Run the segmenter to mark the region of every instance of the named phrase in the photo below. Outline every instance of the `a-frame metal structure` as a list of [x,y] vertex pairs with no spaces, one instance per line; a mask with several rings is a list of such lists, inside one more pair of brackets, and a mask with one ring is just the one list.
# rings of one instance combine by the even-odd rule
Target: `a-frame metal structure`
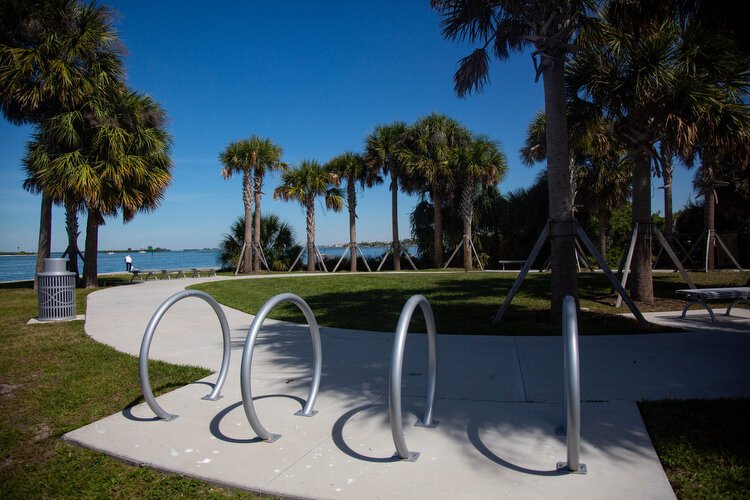
[[[567,229],[558,230],[554,237],[578,237],[589,252],[595,259],[612,285],[628,306],[640,325],[645,327],[648,323],[604,260],[584,230],[577,221],[573,220],[567,224],[557,223],[558,226],[568,226]],[[550,222],[547,222],[538,238],[517,278],[492,322],[496,324],[501,321],[503,317],[521,286],[525,278],[539,254],[544,243],[550,236]]]

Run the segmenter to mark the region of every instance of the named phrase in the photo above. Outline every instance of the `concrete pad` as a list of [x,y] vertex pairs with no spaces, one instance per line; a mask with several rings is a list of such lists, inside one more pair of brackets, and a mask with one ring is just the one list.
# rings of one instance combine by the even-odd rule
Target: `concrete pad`
[[[730,397],[750,397],[750,365],[746,362],[750,354],[750,336],[721,333],[678,333],[667,334],[604,336],[582,336],[579,341],[582,399],[590,401],[611,400],[674,399]],[[530,401],[562,401],[562,338],[518,337],[517,341],[527,396]]]
[[[403,496],[418,498],[548,498],[552,497],[617,498],[674,498],[634,402],[643,399],[750,396],[750,334],[750,313],[739,309],[719,324],[704,324],[696,310],[685,320],[675,319],[680,313],[658,313],[650,320],[661,324],[690,323],[693,331],[667,334],[581,337],[582,440],[581,461],[588,466],[588,475],[560,474],[555,463],[566,460],[565,440],[553,433],[562,421],[562,349],[560,337],[503,337],[438,335],[438,374],[435,419],[441,423],[435,430],[412,426],[424,409],[428,355],[426,335],[415,333],[407,335],[402,382],[405,439],[409,448],[422,454],[415,463],[396,460],[388,418],[387,397],[393,334],[321,327],[323,351],[322,379],[314,418],[294,416],[307,399],[313,369],[309,327],[271,320],[265,321],[254,350],[251,377],[255,409],[267,431],[283,435],[276,443],[259,442],[249,425],[242,406],[239,384],[240,358],[252,316],[223,306],[232,331],[232,359],[223,398],[214,402],[199,399],[209,392],[216,374],[157,398],[161,406],[180,417],[170,422],[157,421],[144,403],[67,434],[66,439],[128,460],[230,486],[286,496],[317,498],[373,498]],[[150,282],[95,292],[89,296],[85,331],[95,339],[137,356],[146,325],[160,303],[189,284],[227,278],[205,278]],[[149,358],[202,366],[219,371],[223,340],[215,313],[201,299],[189,298],[176,304],[165,316],[154,337]]]

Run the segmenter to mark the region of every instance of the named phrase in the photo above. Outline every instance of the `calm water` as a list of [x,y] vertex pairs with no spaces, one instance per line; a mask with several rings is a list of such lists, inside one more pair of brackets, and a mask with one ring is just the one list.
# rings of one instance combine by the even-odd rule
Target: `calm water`
[[[159,269],[168,268],[172,269],[185,268],[218,267],[218,252],[210,250],[202,251],[192,250],[163,252],[143,253],[134,252],[130,253],[133,260],[133,267],[140,269]],[[33,279],[34,275],[36,256],[30,255],[28,256],[0,256],[0,281],[28,280]],[[112,254],[100,252],[98,256],[98,273],[125,272],[124,257],[129,254],[120,252]],[[52,252],[51,257],[57,258],[61,257],[61,253]],[[79,271],[83,271],[83,262],[79,257]]]
[[[218,251],[208,250],[186,250],[180,251],[145,253],[132,252],[133,266],[138,269],[183,269],[219,266]],[[33,254],[25,256],[0,256],[0,282],[33,279],[36,258]],[[100,252],[98,258],[98,273],[104,273],[125,272],[124,258],[127,253],[119,252],[112,254]],[[380,258],[387,251],[389,247],[359,247],[368,258]],[[319,251],[330,258],[338,259],[347,247],[329,247],[321,246]],[[416,247],[412,247],[408,249],[412,256],[416,254]],[[79,271],[83,271],[83,263],[79,257]],[[51,256],[58,259],[62,254],[53,252]],[[302,255],[302,261],[306,261],[306,255]]]

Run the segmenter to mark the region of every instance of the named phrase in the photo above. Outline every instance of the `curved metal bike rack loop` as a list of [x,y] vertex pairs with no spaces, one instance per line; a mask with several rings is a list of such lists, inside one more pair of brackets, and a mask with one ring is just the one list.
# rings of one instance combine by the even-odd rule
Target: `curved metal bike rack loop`
[[231,348],[231,332],[225,315],[219,303],[211,296],[205,292],[194,290],[186,290],[174,294],[161,304],[150,320],[144,333],[140,349],[139,360],[139,372],[141,387],[144,398],[148,405],[160,419],[167,421],[175,419],[178,415],[168,414],[158,403],[153,394],[150,383],[148,369],[148,355],[153,336],[160,321],[168,309],[177,302],[188,297],[195,297],[200,298],[207,302],[217,314],[221,325],[223,337],[223,349],[222,362],[217,380],[211,393],[201,399],[208,400],[216,400],[220,398],[220,393],[226,379],[229,367]]
[[571,296],[565,296],[563,302],[563,353],[565,397],[564,402],[566,409],[567,451],[567,462],[557,462],[557,469],[566,471],[570,473],[587,474],[586,464],[580,464],[580,377],[578,339],[578,327],[576,315],[576,306],[575,299]]
[[437,427],[438,422],[433,420],[433,410],[436,391],[437,365],[436,331],[434,317],[430,304],[423,295],[414,295],[406,303],[402,311],[397,325],[392,354],[389,390],[389,415],[392,434],[399,458],[412,462],[418,459],[419,453],[409,451],[404,438],[401,403],[401,393],[403,354],[408,327],[413,314],[417,306],[421,307],[427,327],[429,355],[427,397],[425,404],[425,411],[422,420],[417,422],[415,426],[426,427]]
[[310,391],[304,408],[294,414],[300,416],[311,417],[317,413],[313,409],[318,392],[321,377],[322,365],[322,350],[319,329],[313,313],[307,303],[299,296],[289,293],[283,293],[273,297],[264,304],[256,316],[250,328],[243,350],[240,376],[242,400],[245,413],[252,428],[261,439],[270,443],[277,441],[282,435],[269,433],[260,422],[254,408],[251,386],[250,372],[252,364],[252,359],[255,343],[261,327],[266,318],[273,308],[282,302],[292,302],[303,312],[310,328],[313,346],[313,376]]

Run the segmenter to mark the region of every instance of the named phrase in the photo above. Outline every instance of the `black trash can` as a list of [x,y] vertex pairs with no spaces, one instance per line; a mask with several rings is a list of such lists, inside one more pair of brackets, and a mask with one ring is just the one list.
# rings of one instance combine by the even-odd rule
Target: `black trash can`
[[75,283],[76,273],[66,271],[66,264],[69,259],[55,258],[44,259],[44,272],[37,274],[38,298],[38,321],[58,321],[75,319],[76,315]]

